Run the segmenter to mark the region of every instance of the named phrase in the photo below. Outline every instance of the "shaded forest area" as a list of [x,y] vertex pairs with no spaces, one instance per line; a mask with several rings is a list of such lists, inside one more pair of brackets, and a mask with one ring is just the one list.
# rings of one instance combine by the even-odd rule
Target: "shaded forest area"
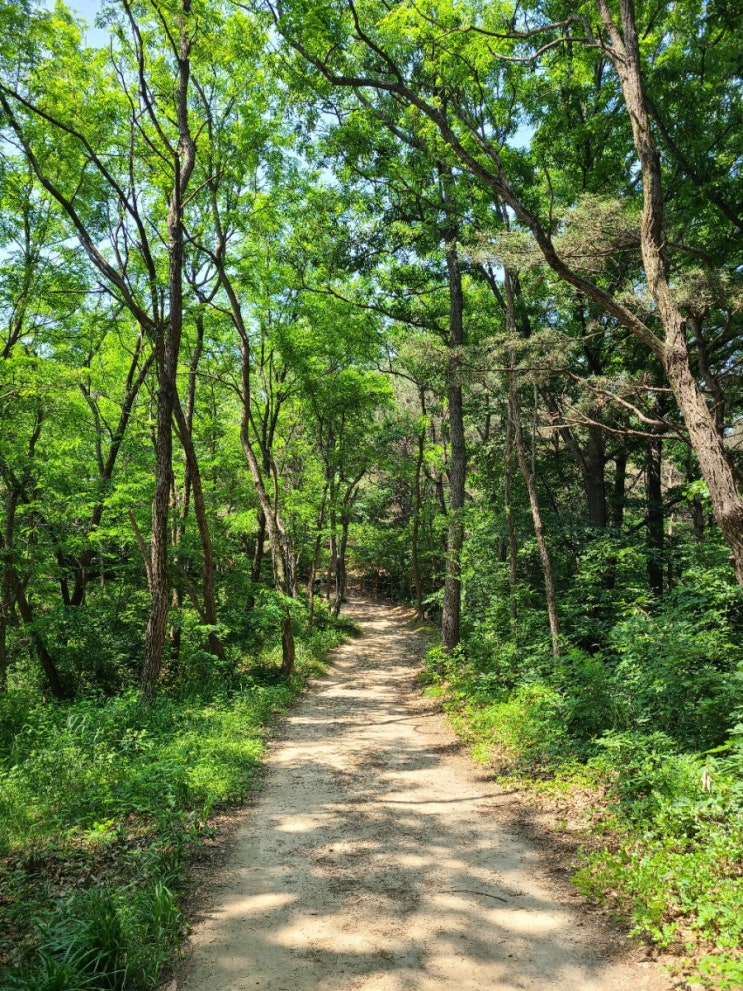
[[95,45],[68,7],[0,1],[0,801],[4,987],[42,989],[154,987],[180,935],[184,854],[208,834],[210,813],[249,789],[266,725],[347,631],[339,615],[350,577],[438,622],[442,644],[430,652],[426,677],[482,751],[520,778],[594,790],[608,838],[577,876],[586,894],[610,900],[639,935],[686,955],[696,980],[720,988],[743,987],[743,647],[743,393],[741,389],[743,174],[743,27],[729,0],[488,3],[475,0],[218,3],[204,0],[112,0],[101,7]]

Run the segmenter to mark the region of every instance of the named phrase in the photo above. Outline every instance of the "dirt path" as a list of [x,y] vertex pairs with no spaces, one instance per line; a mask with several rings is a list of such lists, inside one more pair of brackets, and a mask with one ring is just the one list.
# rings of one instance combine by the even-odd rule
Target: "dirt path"
[[178,980],[179,991],[446,991],[514,991],[520,989],[586,991],[661,991],[671,984],[655,966],[611,960],[612,946],[591,923],[578,917],[567,893],[556,892],[540,873],[539,855],[518,835],[499,825],[499,805],[509,800],[461,753],[450,729],[415,688],[414,673],[422,644],[402,611],[358,601],[347,610],[363,625],[364,635],[335,651],[329,676],[317,682],[291,714],[270,760],[266,783],[254,806],[246,810],[227,869],[214,883],[214,908],[192,936],[192,952]]

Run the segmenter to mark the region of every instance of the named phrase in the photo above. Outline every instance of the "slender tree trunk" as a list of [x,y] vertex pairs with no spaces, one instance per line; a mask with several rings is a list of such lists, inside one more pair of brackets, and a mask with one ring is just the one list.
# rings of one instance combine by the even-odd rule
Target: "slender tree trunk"
[[[275,511],[265,487],[259,464],[251,445],[248,430],[248,412],[244,412],[241,433],[242,446],[250,469],[265,519],[270,544],[275,586],[282,593],[291,598],[292,584],[291,566],[287,563],[287,546],[283,524],[279,515]],[[286,676],[294,670],[295,652],[291,620],[287,609],[282,625],[282,658],[281,673]]]
[[284,617],[282,623],[282,662],[280,668],[280,675],[287,677],[293,673],[295,664],[295,645],[292,628],[291,619],[288,613]]
[[[172,615],[178,618],[170,623],[170,663],[177,663],[180,653],[182,640],[181,615],[184,599],[184,585],[188,571],[188,560],[182,560],[179,549],[183,540],[191,501],[192,481],[192,467],[196,457],[190,459],[184,448],[183,485],[183,497],[179,512],[177,488],[174,478],[172,489],[172,514],[173,518],[172,533],[173,562],[175,567],[172,596]],[[192,437],[193,419],[195,404],[197,370],[203,348],[204,325],[203,312],[198,312],[196,319],[197,339],[190,363],[188,384],[185,409],[179,423],[178,414],[181,410],[180,403],[177,396],[175,408],[175,426],[183,448],[184,444],[182,436],[186,431],[190,442]]]
[[464,513],[466,466],[466,453],[463,412],[462,373],[462,348],[464,340],[463,312],[464,306],[461,272],[456,248],[452,238],[446,245],[446,255],[450,300],[449,325],[449,356],[447,368],[447,388],[450,442],[451,448],[449,467],[449,518],[442,623],[442,645],[445,650],[452,650],[459,644],[461,607],[461,557],[464,540]]
[[589,522],[590,526],[601,531],[606,528],[608,521],[605,475],[606,462],[604,432],[599,426],[589,425],[587,429],[588,437],[584,458],[584,482]]
[[152,507],[152,530],[149,557],[150,562],[149,583],[151,606],[146,631],[146,655],[141,677],[141,692],[146,700],[152,699],[156,693],[158,679],[161,671],[170,601],[170,586],[168,568],[168,526],[170,495],[172,480],[172,445],[171,424],[175,400],[173,383],[168,381],[165,366],[158,373],[160,389],[158,394],[155,490]]
[[64,686],[62,682],[55,663],[44,642],[43,638],[36,629],[34,625],[35,620],[32,609],[26,596],[25,589],[16,571],[12,567],[10,577],[12,582],[15,599],[23,622],[28,628],[33,645],[54,697],[61,700],[69,698],[70,694]]
[[346,592],[346,558],[349,524],[349,518],[344,514],[341,520],[341,538],[339,544],[336,562],[336,589],[335,598],[332,611],[334,616],[339,616]]
[[[655,595],[662,596],[664,589],[664,525],[665,521],[662,490],[662,479],[661,475],[663,442],[661,436],[655,436],[646,442],[646,528],[648,553],[647,566],[648,586]],[[662,415],[661,404],[656,396],[653,412],[657,418]]]
[[308,629],[312,630],[314,623],[315,595],[315,584],[319,563],[322,544],[322,531],[324,523],[326,502],[328,487],[327,482],[323,489],[320,507],[317,519],[317,532],[314,544],[309,577],[307,588],[308,602]]
[[614,526],[619,527],[623,526],[626,494],[627,456],[627,449],[625,445],[615,456],[615,474],[612,488],[611,511],[611,521]]
[[167,324],[157,328],[155,347],[158,387],[156,422],[156,447],[155,490],[152,507],[152,525],[150,555],[150,580],[151,608],[146,630],[146,653],[141,678],[141,692],[144,700],[154,698],[162,665],[170,600],[168,565],[168,525],[170,494],[172,481],[172,421],[177,400],[176,383],[183,319],[184,218],[183,201],[194,167],[195,147],[188,125],[188,93],[190,73],[190,39],[185,20],[190,11],[190,0],[182,0],[178,44],[177,115],[179,141],[174,157],[174,181],[167,220],[169,268],[168,286],[169,312]]
[[[509,412],[513,425],[514,441],[520,470],[527,488],[538,550],[543,572],[547,610],[551,634],[553,657],[559,657],[561,652],[556,594],[550,558],[545,536],[534,475],[526,455],[521,422],[521,414],[516,375],[516,354],[511,352],[509,358],[508,384],[509,402]],[[506,310],[508,330],[512,334],[516,334],[516,325],[514,303],[514,292],[510,272],[506,269],[504,276],[504,285],[506,301]]]
[[[556,596],[550,558],[546,542],[534,476],[530,467],[524,444],[515,371],[509,370],[509,389],[510,411],[514,429],[514,440],[520,470],[528,491],[535,536],[543,572],[547,610],[552,642],[553,656],[560,656],[559,628]],[[510,360],[515,364],[516,357],[512,352]]]
[[[154,361],[154,353],[150,352],[143,358],[144,350],[146,345],[144,331],[140,328],[139,336],[130,362],[123,399],[116,428],[112,436],[99,478],[100,489],[102,493],[112,478],[122,444],[129,424],[136,399]],[[96,556],[96,550],[89,547],[78,556],[74,563],[73,588],[69,598],[69,605],[77,607],[84,603],[87,585],[90,579],[90,568]],[[91,511],[87,529],[91,533],[100,524],[104,509],[104,501],[98,501]],[[89,405],[97,412],[97,408],[91,396],[84,392]]]
[[341,524],[341,536],[338,545],[338,552],[336,558],[335,583],[335,592],[332,610],[333,616],[337,618],[340,613],[343,600],[345,595],[346,575],[346,564],[345,557],[348,529],[348,523],[346,519],[342,517]]
[[[413,518],[411,538],[411,568],[416,600],[416,614],[419,618],[423,618],[423,598],[420,559],[420,521],[422,505],[422,473],[425,451],[425,440],[426,432],[424,424],[418,434],[417,439],[417,452],[414,479],[414,495]],[[425,399],[424,392],[421,388],[420,395],[423,414],[425,416]]]
[[171,505],[172,526],[171,543],[173,551],[173,562],[175,566],[175,572],[172,583],[171,602],[171,617],[176,616],[176,621],[171,618],[169,637],[169,658],[172,673],[179,661],[182,642],[182,632],[180,620],[184,597],[184,580],[181,572],[182,568],[179,551],[179,547],[184,533],[185,516],[187,512],[189,487],[188,472],[186,467],[184,483],[184,493],[182,509],[178,513],[178,496],[175,478],[173,478]]
[[329,562],[326,583],[325,597],[327,602],[330,602],[333,582],[337,569],[337,522],[335,506],[332,501],[332,493],[331,495],[330,525],[329,542]]
[[347,551],[349,530],[353,507],[357,497],[361,480],[365,472],[365,468],[352,480],[347,483],[341,506],[341,534],[336,563],[336,595],[332,613],[337,617],[340,612],[342,604],[346,597],[347,583]]
[[[196,517],[202,550],[203,562],[203,607],[205,623],[210,626],[218,626],[215,581],[215,569],[213,547],[209,528],[200,470],[187,417],[176,398],[174,409],[175,419],[180,440],[184,450],[193,497],[194,512]],[[211,653],[220,658],[224,658],[224,648],[216,632],[212,629],[208,636],[209,648]]]
[[14,602],[13,587],[14,556],[13,552],[16,508],[17,508],[17,493],[11,488],[8,493],[8,497],[5,513],[5,523],[2,541],[2,581],[0,585],[0,692],[6,690],[8,666],[7,639],[7,631],[11,616]]
[[310,572],[307,588],[308,598],[308,629],[312,629],[314,625],[315,599],[315,582],[319,563],[322,544],[322,534],[318,533],[315,539],[313,550]]
[[[275,587],[290,598],[293,584],[291,562],[283,522],[267,491],[259,462],[251,443],[250,434],[250,400],[251,396],[249,340],[245,329],[241,322],[238,326],[240,340],[243,390],[243,405],[241,419],[241,444],[248,464],[264,518],[270,545]],[[294,671],[295,651],[290,616],[287,608],[282,625],[282,658],[281,673],[286,675]]]
[[506,418],[506,427],[504,469],[504,506],[508,543],[509,577],[509,586],[510,598],[509,607],[512,635],[516,635],[518,616],[518,605],[516,595],[518,576],[517,566],[518,558],[518,547],[515,523],[512,506],[512,468],[513,446],[513,423],[510,411]]

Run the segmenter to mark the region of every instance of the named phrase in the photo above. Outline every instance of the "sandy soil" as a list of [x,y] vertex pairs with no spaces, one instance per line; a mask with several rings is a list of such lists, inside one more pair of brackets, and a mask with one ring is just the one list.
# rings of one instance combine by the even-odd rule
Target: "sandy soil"
[[257,800],[245,810],[226,868],[212,880],[210,911],[194,931],[189,954],[177,978],[178,991],[444,991],[513,991],[527,989],[578,991],[665,991],[671,982],[656,964],[629,961],[624,941],[586,914],[574,896],[547,876],[538,848],[509,826],[508,796],[463,754],[447,724],[415,686],[415,674],[423,642],[404,611],[359,600],[346,610],[361,623],[365,634],[335,651],[329,675],[316,683],[289,716],[271,756],[266,780]]

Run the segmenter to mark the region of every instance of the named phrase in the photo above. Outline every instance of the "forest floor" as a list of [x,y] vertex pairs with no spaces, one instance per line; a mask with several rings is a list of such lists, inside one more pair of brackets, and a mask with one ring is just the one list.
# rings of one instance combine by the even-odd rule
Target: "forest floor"
[[550,836],[539,838],[539,823],[517,792],[498,786],[488,771],[471,761],[433,700],[423,697],[416,678],[426,639],[405,609],[356,599],[344,611],[360,624],[364,634],[332,652],[328,674],[315,682],[285,720],[273,746],[263,787],[242,811],[221,858],[208,857],[200,865],[204,878],[196,895],[196,918],[188,952],[169,991],[445,991],[515,991],[519,989],[578,991],[667,991],[673,984],[666,972],[575,894]]

